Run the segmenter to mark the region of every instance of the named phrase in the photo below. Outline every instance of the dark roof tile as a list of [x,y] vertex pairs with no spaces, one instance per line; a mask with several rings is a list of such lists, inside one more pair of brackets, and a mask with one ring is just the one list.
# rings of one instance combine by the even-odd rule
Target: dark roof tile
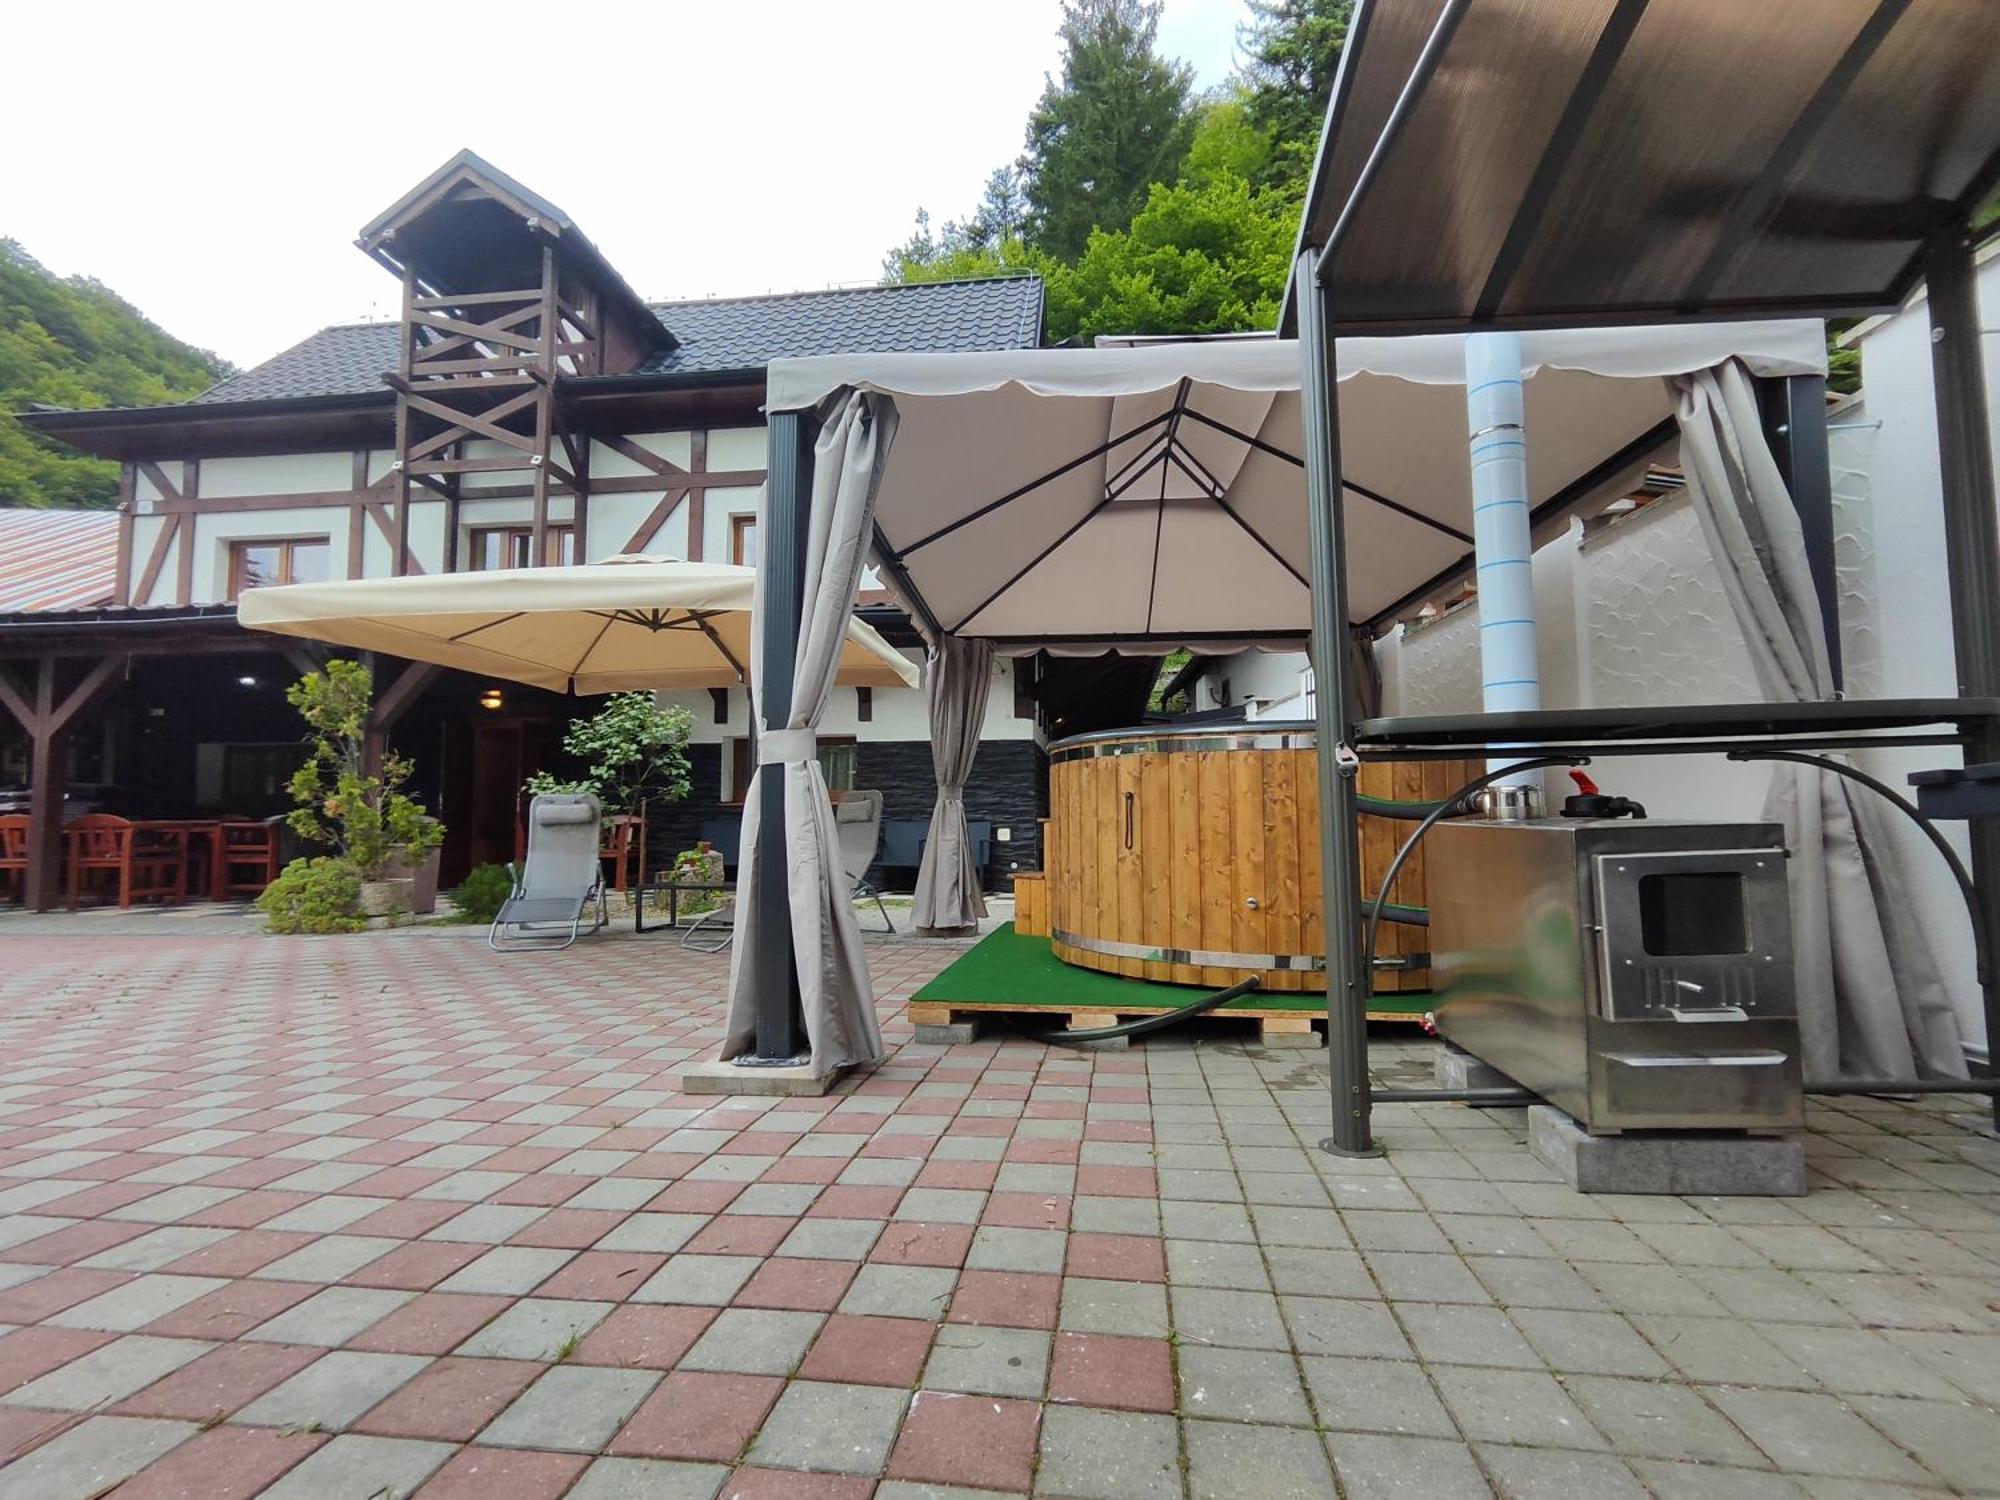
[[[774,358],[855,352],[941,352],[1035,347],[1041,332],[1042,286],[1037,277],[1004,278],[652,304],[679,343],[643,365],[637,374],[703,374],[761,368]],[[220,383],[195,400],[207,403],[361,394],[383,390],[381,374],[397,364],[399,324],[386,322],[327,327],[264,363]]]

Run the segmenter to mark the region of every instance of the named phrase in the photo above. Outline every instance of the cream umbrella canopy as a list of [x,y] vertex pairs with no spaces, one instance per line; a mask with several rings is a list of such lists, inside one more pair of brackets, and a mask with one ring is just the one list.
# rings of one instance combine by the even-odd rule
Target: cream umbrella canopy
[[[630,555],[589,564],[276,586],[245,590],[238,603],[238,619],[246,627],[321,641],[581,695],[640,689],[682,689],[725,686],[742,681],[752,657],[751,611],[756,575],[754,568]],[[864,621],[849,619],[837,681],[852,686],[918,686],[919,670]]]

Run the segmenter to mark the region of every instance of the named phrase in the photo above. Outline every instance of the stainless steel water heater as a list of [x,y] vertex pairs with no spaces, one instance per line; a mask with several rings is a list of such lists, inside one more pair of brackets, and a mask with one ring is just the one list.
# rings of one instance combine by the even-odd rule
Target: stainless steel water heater
[[1803,1125],[1803,1099],[1786,853],[1778,825],[1557,817],[1517,821],[1457,820],[1437,824],[1425,843],[1436,1020],[1440,1033],[1598,1133],[1652,1129],[1780,1130]]

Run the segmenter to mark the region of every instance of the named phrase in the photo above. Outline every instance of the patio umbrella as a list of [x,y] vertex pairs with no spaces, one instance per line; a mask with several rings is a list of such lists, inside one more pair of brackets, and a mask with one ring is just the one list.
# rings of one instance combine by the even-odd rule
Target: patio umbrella
[[[589,564],[276,586],[247,590],[238,602],[238,620],[246,626],[583,695],[638,689],[682,689],[726,686],[742,682],[753,658],[750,613],[756,575],[754,568],[629,555]],[[865,622],[849,618],[837,681],[854,686],[918,686],[919,670]]]

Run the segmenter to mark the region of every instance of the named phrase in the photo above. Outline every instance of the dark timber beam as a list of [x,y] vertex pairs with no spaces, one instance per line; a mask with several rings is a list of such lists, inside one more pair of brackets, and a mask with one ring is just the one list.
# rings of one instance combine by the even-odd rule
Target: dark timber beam
[[23,894],[26,909],[41,912],[51,910],[59,900],[64,800],[66,796],[66,756],[69,734],[78,715],[122,676],[128,658],[112,654],[96,660],[66,693],[58,690],[58,659],[53,653],[36,659],[33,686],[25,691],[0,671],[0,704],[20,722],[29,739],[30,810]]

